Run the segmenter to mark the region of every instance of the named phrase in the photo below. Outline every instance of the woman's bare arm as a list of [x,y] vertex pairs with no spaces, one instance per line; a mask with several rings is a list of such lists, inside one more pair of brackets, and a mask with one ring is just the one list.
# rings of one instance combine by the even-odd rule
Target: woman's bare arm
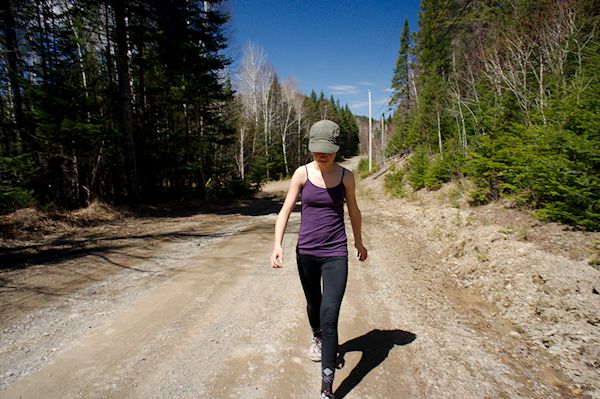
[[356,187],[354,176],[350,171],[349,173],[345,174],[344,181],[345,190],[347,206],[353,232],[355,247],[357,250],[357,256],[360,261],[366,260],[368,255],[367,250],[364,246],[362,240],[362,218],[360,210],[357,203],[355,192],[355,185]]
[[292,212],[298,199],[301,189],[306,180],[306,173],[304,167],[299,167],[294,173],[290,182],[290,185],[283,205],[277,217],[275,227],[275,233],[273,251],[271,257],[271,266],[274,268],[281,268],[283,264],[283,253],[282,244],[283,238],[291,212]]

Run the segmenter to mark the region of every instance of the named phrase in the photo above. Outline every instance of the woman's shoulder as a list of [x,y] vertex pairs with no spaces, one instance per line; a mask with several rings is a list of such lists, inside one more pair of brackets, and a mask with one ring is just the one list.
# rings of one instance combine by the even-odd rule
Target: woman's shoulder
[[343,176],[342,177],[342,182],[346,189],[350,187],[354,187],[355,181],[354,175],[352,171],[340,165],[342,169]]
[[339,164],[337,164],[341,169],[341,171],[343,175],[344,179],[348,176],[352,176],[353,178],[353,173],[350,169],[346,168],[343,166]]
[[304,164],[299,166],[298,166],[294,172],[293,176],[294,175],[300,174],[301,175],[306,175],[307,173],[307,169],[309,166],[309,164]]
[[292,181],[295,181],[301,185],[305,183],[308,176],[308,173],[307,168],[308,164],[307,164],[297,167],[292,176]]

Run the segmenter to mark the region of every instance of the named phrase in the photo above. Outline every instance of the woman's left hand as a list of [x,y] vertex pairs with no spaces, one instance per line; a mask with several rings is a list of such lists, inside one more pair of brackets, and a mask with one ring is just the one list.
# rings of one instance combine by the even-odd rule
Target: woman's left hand
[[361,262],[366,260],[368,256],[368,252],[366,248],[361,244],[362,245],[357,245],[355,246],[358,252],[357,253],[357,257],[360,262],[361,260]]

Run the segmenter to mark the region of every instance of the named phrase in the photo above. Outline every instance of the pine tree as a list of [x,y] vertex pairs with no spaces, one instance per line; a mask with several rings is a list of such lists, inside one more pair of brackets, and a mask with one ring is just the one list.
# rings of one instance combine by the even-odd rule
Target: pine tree
[[397,60],[392,79],[391,87],[393,91],[389,103],[390,106],[395,106],[402,105],[405,111],[409,111],[411,99],[410,92],[410,58],[409,60],[411,47],[409,30],[408,17],[405,17],[403,29],[400,41],[400,46]]
[[117,50],[117,77],[119,90],[117,99],[118,105],[117,118],[119,127],[122,137],[123,152],[125,161],[125,172],[127,184],[127,194],[130,200],[137,201],[139,197],[139,186],[137,168],[137,164],[133,131],[133,115],[129,68],[129,59],[128,54],[129,48],[129,44],[127,40],[127,27],[126,23],[127,13],[127,0],[112,0],[111,4],[114,10],[115,26],[115,42]]
[[431,149],[437,147],[441,154],[443,145],[443,133],[442,129],[443,123],[446,97],[445,80],[448,76],[450,68],[449,55],[451,44],[451,39],[447,7],[448,3],[441,0],[422,0],[419,21],[420,30],[417,34],[416,47],[419,68],[418,81],[420,89],[418,106],[419,110],[415,123],[417,137],[412,138],[417,144],[424,145]]

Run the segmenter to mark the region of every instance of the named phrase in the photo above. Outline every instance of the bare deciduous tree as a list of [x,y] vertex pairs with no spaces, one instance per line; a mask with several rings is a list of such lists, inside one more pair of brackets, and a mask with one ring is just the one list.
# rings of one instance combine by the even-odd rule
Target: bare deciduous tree
[[269,101],[270,91],[274,74],[272,66],[268,63],[266,53],[262,48],[251,42],[249,42],[245,47],[239,72],[237,73],[236,88],[243,109],[242,116],[240,123],[240,159],[238,162],[240,168],[240,176],[244,175],[243,170],[247,162],[245,154],[244,143],[248,134],[252,134],[252,141],[251,152],[249,161],[252,161],[256,153],[256,142],[261,120],[263,121],[263,130],[265,141],[265,147],[266,155],[268,155],[268,145],[267,134],[269,126],[268,110],[270,106]]
[[266,177],[268,181],[270,179],[269,166],[269,147],[271,140],[270,133],[271,135],[271,127],[273,123],[275,108],[275,103],[273,94],[273,90],[275,79],[275,74],[273,66],[267,63],[264,66],[262,70],[259,89],[261,102],[260,102],[263,119],[263,128],[264,152],[266,164]]
[[289,175],[289,171],[287,155],[287,136],[291,127],[297,120],[299,114],[297,109],[300,108],[301,112],[301,103],[299,108],[297,98],[298,94],[297,82],[292,78],[287,78],[282,85],[282,92],[283,124],[281,133],[282,147],[282,152],[286,175]]

